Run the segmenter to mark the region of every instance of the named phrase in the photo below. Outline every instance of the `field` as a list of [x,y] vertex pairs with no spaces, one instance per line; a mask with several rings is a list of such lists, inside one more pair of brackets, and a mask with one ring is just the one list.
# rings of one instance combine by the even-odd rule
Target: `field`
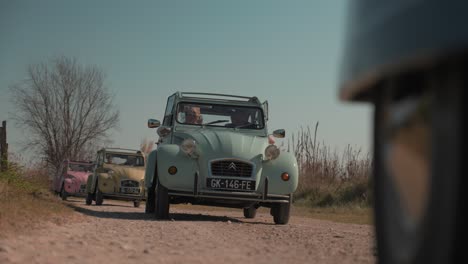
[[14,232],[30,230],[42,220],[50,221],[54,223],[61,224],[70,219],[61,216],[68,216],[73,210],[59,201],[48,189],[47,176],[44,171],[36,169],[28,169],[20,168],[11,163],[10,169],[5,172],[0,172],[0,230],[2,230],[0,236],[5,235],[6,232]]

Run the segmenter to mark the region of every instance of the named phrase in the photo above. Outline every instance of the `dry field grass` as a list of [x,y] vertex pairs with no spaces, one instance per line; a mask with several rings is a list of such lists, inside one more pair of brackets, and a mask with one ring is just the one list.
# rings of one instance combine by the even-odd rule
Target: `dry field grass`
[[372,207],[372,185],[371,178],[372,162],[369,153],[364,153],[359,149],[355,149],[348,145],[341,154],[332,149],[323,142],[317,141],[317,136],[318,122],[313,133],[310,128],[302,129],[292,137],[292,144],[288,144],[288,149],[294,153],[298,161],[300,173],[299,185],[297,190],[294,194],[294,199],[296,207],[306,207],[303,210],[313,213],[317,217],[326,219],[331,218],[346,221],[367,223],[371,223]]
[[65,205],[48,190],[47,175],[42,170],[28,170],[16,167],[12,167],[9,171],[0,173],[0,231],[0,237],[10,233],[25,233],[32,229],[43,220],[53,222],[57,224],[63,224],[67,218],[61,216],[67,215],[74,211]]

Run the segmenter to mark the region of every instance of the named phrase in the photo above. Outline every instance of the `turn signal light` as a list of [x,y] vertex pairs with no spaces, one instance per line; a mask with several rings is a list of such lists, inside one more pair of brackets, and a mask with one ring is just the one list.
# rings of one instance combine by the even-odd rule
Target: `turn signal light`
[[170,166],[168,170],[169,174],[173,175],[177,173],[177,168],[174,166]]
[[281,179],[284,181],[288,181],[289,179],[290,178],[288,173],[286,172],[285,172],[281,174]]

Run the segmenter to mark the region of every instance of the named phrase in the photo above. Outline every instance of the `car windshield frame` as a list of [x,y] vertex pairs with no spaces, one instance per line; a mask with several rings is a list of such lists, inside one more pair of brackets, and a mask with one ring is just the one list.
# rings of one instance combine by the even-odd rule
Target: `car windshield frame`
[[[94,165],[92,164],[74,163],[70,163],[69,162],[67,171],[80,172],[92,172],[94,168]],[[89,170],[83,169],[85,170],[79,170],[73,169],[77,167],[82,168],[89,168]]]
[[[145,162],[144,157],[140,155],[136,155],[129,153],[116,153],[106,152],[105,155],[104,160],[104,164],[112,165],[125,166],[139,167],[143,167],[145,166]],[[125,162],[121,163],[116,162],[115,163],[114,158],[118,158],[123,159],[124,155],[125,156],[127,157]],[[132,163],[134,164],[125,164],[129,161],[128,157],[135,157],[135,162]],[[137,165],[135,165],[137,159],[141,159],[141,162]],[[109,154],[111,156],[112,162],[109,163],[108,158]]]
[[[244,105],[228,104],[212,103],[198,102],[182,101],[177,103],[175,114],[174,118],[177,124],[190,126],[209,127],[225,128],[230,129],[255,130],[263,130],[266,126],[266,122],[263,110],[260,106],[248,106]],[[228,118],[228,122],[224,122],[209,124],[210,122],[205,123],[205,120],[202,124],[190,123],[186,123],[179,119],[179,113],[181,113],[181,105],[202,106],[211,106],[224,107],[234,109],[251,110],[252,112],[257,111],[260,115],[259,119],[262,125],[258,127],[226,126],[225,125],[231,122],[230,115],[225,116]],[[200,114],[203,115],[203,113]]]

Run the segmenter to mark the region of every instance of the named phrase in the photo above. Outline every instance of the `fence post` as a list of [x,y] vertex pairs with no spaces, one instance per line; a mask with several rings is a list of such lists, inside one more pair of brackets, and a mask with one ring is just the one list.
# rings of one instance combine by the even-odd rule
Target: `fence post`
[[3,120],[2,125],[0,128],[0,171],[6,171],[8,168],[8,149],[7,138],[6,121],[4,121]]

